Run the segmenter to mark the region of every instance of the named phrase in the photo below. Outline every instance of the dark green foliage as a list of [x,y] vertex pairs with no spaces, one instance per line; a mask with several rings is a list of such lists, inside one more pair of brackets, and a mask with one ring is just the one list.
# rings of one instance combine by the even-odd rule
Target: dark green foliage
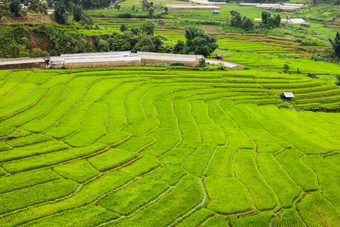
[[28,50],[30,47],[30,37],[29,33],[25,30],[23,26],[19,25],[14,25],[14,26],[5,32],[1,32],[0,35],[0,58],[7,58],[24,57],[29,57]]
[[115,5],[114,3],[114,8],[120,10],[121,6],[117,3]]
[[78,22],[79,21],[81,20],[82,16],[82,10],[80,5],[76,5],[73,10],[73,16],[74,20]]
[[45,13],[48,7],[47,4],[42,2],[38,0],[32,0],[30,1],[31,5],[30,4],[29,9],[39,13]]
[[160,49],[163,43],[160,39],[160,37],[159,36],[153,37],[155,36],[145,35],[147,36],[142,36],[140,40],[138,41],[133,49],[134,52],[138,51],[149,52],[158,52]]
[[313,73],[309,72],[307,74],[308,77],[312,78],[316,79],[314,78],[319,78]]
[[154,23],[150,21],[147,21],[142,25],[141,30],[142,32],[148,35],[153,35],[154,33],[154,31],[156,27],[155,23]]
[[38,27],[38,28],[34,30],[37,36],[45,40],[48,40],[50,44],[50,51],[51,55],[59,55],[63,53],[74,53],[89,52],[91,49],[88,42],[88,38],[85,36],[77,36],[75,37],[59,29],[56,29],[52,27],[44,25],[42,25]]
[[125,32],[127,29],[128,31],[128,29],[124,23],[122,25],[121,23],[120,30],[121,32]]
[[281,19],[280,15],[274,15],[272,18],[270,12],[265,11],[263,12],[262,13],[262,26],[266,28],[271,29],[277,27],[279,27],[281,22]]
[[182,50],[179,48],[183,45],[179,42],[175,45],[176,49],[175,49],[177,53],[190,54],[197,54],[202,55],[206,57],[210,56],[212,52],[214,52],[218,45],[216,44],[217,40],[214,36],[206,34],[203,30],[196,27],[190,27],[185,31],[186,42]]
[[149,10],[150,6],[150,2],[149,4],[148,0],[142,0],[142,2],[141,2],[143,10],[146,10],[144,9]]
[[254,26],[253,20],[252,19],[247,17],[243,17],[242,24],[241,28],[242,28],[246,30],[251,30]]
[[105,40],[101,39],[98,41],[97,50],[101,52],[106,52],[110,50],[109,43]]
[[154,11],[155,11],[153,7],[150,7],[148,11],[149,13],[149,17],[152,18],[153,16]]
[[40,57],[49,56],[50,54],[46,51],[44,51],[39,48],[33,48],[31,53],[31,57]]
[[285,64],[284,64],[283,68],[285,73],[287,73],[290,68],[289,65]]
[[239,12],[232,10],[234,11],[230,11],[230,14],[233,16],[231,20],[231,26],[240,27],[241,27],[242,23],[242,18]]
[[179,40],[178,40],[175,46],[174,46],[172,51],[174,52],[172,53],[178,54],[182,54],[182,52],[184,48],[185,45],[183,41]]
[[21,9],[20,5],[20,1],[18,0],[11,0],[9,3],[9,9],[11,13],[15,16],[19,16],[20,14],[20,9]]
[[201,58],[199,61],[199,67],[206,67],[206,62],[204,58]]
[[340,59],[340,34],[338,31],[336,35],[336,36],[334,40],[334,41],[331,39],[328,40],[331,42],[333,50],[334,50],[334,54],[336,58]]
[[65,4],[64,6],[63,2],[59,1],[55,3],[55,7],[54,16],[55,21],[60,24],[65,24],[67,20],[66,9]]

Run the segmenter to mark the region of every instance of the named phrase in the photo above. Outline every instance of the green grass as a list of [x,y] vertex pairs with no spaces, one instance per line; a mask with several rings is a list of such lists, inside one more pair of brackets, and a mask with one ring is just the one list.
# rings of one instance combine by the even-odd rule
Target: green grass
[[[49,225],[82,226],[102,225],[117,226],[227,226],[266,226],[271,223],[275,226],[326,225],[335,226],[339,224],[339,147],[338,139],[340,118],[339,113],[302,111],[297,105],[324,106],[337,103],[338,89],[327,80],[307,78],[304,74],[282,73],[281,69],[269,70],[262,68],[240,71],[202,71],[185,68],[155,67],[142,67],[17,71],[12,75],[6,70],[1,80],[0,92],[7,95],[0,100],[0,211],[0,226],[34,225],[43,226]],[[280,108],[273,103],[285,105],[278,95],[284,91],[294,91],[296,99],[288,102],[291,108]],[[320,68],[313,65],[311,69],[334,76],[336,68],[329,62]],[[276,48],[270,42],[258,46],[261,57]],[[256,54],[252,55],[248,52],[231,51],[246,60],[246,56],[253,56],[247,60],[256,64]],[[273,55],[278,62],[290,61],[293,66],[303,62]],[[312,62],[306,58],[301,70]],[[237,40],[238,48],[248,45]],[[289,40],[282,40],[283,45],[289,45]],[[261,68],[262,61],[257,60]]]

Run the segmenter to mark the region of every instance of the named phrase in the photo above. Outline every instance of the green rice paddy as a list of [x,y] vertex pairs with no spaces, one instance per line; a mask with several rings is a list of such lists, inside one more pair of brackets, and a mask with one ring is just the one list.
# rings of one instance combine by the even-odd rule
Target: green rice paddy
[[[193,226],[340,226],[340,182],[339,155],[340,113],[313,112],[298,109],[312,107],[339,107],[340,93],[337,86],[324,80],[272,71],[199,71],[183,68],[143,67],[56,70],[0,70],[0,226]],[[292,91],[297,95],[288,105],[295,108],[277,108],[283,104],[278,95],[285,91]]]

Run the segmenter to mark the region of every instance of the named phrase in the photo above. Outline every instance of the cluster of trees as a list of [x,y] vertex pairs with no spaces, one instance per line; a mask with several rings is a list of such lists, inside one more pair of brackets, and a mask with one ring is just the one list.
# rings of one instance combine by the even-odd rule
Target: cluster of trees
[[29,32],[19,25],[14,25],[14,26],[7,30],[0,33],[0,58],[7,58],[24,57],[28,57],[29,55],[28,51],[31,47],[30,36]]
[[238,27],[242,28],[246,30],[250,30],[254,28],[254,24],[252,19],[244,16],[243,19],[241,16],[239,12],[232,10],[234,11],[230,11],[230,13],[232,16],[231,22],[231,26]]
[[[21,4],[20,0],[11,0],[9,1],[8,2],[8,9],[13,16],[16,17],[20,16],[25,15],[27,14],[25,10],[21,8],[20,4]],[[27,3],[29,5],[28,9],[31,10],[32,10],[38,13],[45,13],[48,7],[47,3],[46,2],[42,2],[39,0],[30,0],[23,3]]]
[[217,43],[216,45],[217,39],[213,36],[205,33],[203,30],[196,27],[190,27],[186,29],[185,34],[186,42],[184,43],[183,41],[179,40],[176,44],[173,49],[174,54],[195,54],[202,55],[206,57],[209,57],[218,47]]
[[[147,10],[149,12],[149,16],[150,18],[154,16],[153,15],[155,11],[155,7],[153,2],[149,2],[148,0],[142,0],[141,3],[141,4],[143,11]],[[167,15],[168,13],[168,8],[166,7],[160,7],[165,10],[164,11],[162,14],[163,15]]]
[[91,17],[84,12],[82,10],[82,5],[80,4],[76,4],[72,1],[64,0],[59,0],[54,2],[54,8],[55,10],[53,16],[55,21],[60,24],[66,24],[68,20],[68,14],[72,14],[73,16],[73,20],[80,22],[84,25],[89,25],[89,26],[93,25],[93,21],[92,21]]
[[[95,51],[95,47],[89,45],[91,37],[86,36],[82,35],[72,35],[68,34],[62,29],[53,26],[41,25],[30,30],[29,30],[21,25],[13,25],[4,32],[0,33],[0,58],[7,58],[26,57],[30,56],[32,57],[54,55],[59,55],[63,53],[79,53]],[[31,42],[31,37],[30,33],[32,33],[38,41],[39,47],[35,43],[34,47]]]
[[280,15],[275,15],[272,17],[270,12],[264,11],[262,13],[262,26],[269,29],[279,27],[281,22],[281,18]]
[[170,52],[171,49],[163,46],[163,42],[164,38],[160,36],[154,36],[154,30],[156,26],[153,22],[147,21],[142,26],[133,28],[131,29],[127,28],[125,24],[121,24],[121,28],[122,34],[114,32],[109,36],[105,39],[102,38],[97,41],[95,45],[96,45],[98,51],[119,51],[132,50],[132,52],[142,51],[149,52]]

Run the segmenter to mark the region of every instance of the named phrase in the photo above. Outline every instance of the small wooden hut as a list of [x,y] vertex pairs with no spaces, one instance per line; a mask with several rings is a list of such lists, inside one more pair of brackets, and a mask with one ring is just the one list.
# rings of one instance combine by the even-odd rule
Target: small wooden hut
[[294,94],[291,92],[284,92],[279,96],[283,99],[290,99],[294,98]]

